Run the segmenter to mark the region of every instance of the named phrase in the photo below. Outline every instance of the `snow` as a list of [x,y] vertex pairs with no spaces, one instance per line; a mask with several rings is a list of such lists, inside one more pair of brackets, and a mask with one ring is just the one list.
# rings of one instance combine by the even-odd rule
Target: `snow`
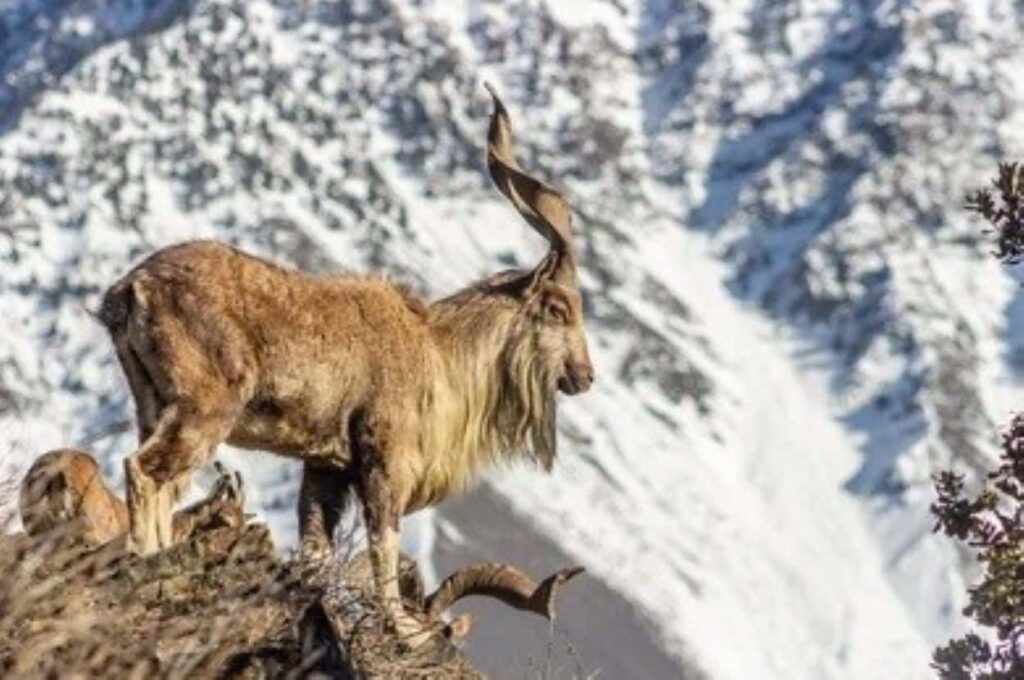
[[[878,546],[867,531],[863,509],[841,489],[859,461],[856,442],[835,420],[826,388],[798,365],[795,341],[735,302],[721,284],[725,273],[713,263],[699,237],[670,231],[646,245],[641,255],[647,267],[690,304],[711,337],[728,337],[730,342],[717,345],[729,394],[729,443],[678,436],[625,407],[627,395],[605,393],[565,408],[572,423],[578,412],[615,412],[617,449],[643,452],[642,466],[602,455],[602,474],[569,455],[550,480],[539,480],[534,471],[519,471],[502,478],[496,487],[539,526],[562,539],[616,588],[635,594],[639,603],[664,623],[665,642],[709,670],[714,678],[756,678],[927,677],[925,639],[886,578]],[[618,493],[594,493],[609,486],[601,474],[610,476]]]

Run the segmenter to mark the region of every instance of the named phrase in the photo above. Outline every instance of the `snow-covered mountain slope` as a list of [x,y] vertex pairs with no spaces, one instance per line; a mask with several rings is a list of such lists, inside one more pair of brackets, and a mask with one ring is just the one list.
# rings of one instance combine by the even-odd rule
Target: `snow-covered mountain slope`
[[[441,295],[501,266],[531,264],[542,251],[540,242],[486,183],[481,156],[488,106],[480,82],[495,81],[512,109],[524,164],[567,189],[575,209],[591,343],[600,378],[592,393],[562,402],[561,459],[552,476],[526,469],[494,474],[493,482],[524,514],[657,620],[667,647],[719,678],[924,677],[929,647],[954,629],[962,586],[957,556],[929,532],[930,473],[941,466],[982,464],[998,425],[1019,399],[1024,298],[959,209],[961,195],[989,174],[993,160],[1024,150],[1022,13],[1015,3],[667,0],[294,3],[261,0],[58,2],[0,2],[0,122],[0,310],[0,434],[16,467],[48,446],[92,440],[113,479],[132,440],[127,392],[104,334],[89,314],[104,287],[153,247],[200,235],[220,238],[307,269],[385,270],[429,295]],[[233,455],[257,487],[254,502],[285,529],[293,512],[296,468],[268,456]]]

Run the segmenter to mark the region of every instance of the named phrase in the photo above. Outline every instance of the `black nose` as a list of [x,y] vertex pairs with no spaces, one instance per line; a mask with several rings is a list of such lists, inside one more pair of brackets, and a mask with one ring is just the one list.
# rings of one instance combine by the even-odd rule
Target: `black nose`
[[594,381],[595,377],[593,366],[588,362],[569,361],[567,364],[567,374],[574,384],[578,391],[584,391],[590,387]]

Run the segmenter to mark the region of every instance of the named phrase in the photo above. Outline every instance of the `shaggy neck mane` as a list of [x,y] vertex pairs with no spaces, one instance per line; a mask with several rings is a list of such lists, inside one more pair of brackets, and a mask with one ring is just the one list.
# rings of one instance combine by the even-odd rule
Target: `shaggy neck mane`
[[[470,475],[481,468],[523,456],[532,458],[549,470],[555,457],[555,403],[551,376],[546,375],[529,331],[530,321],[513,292],[522,286],[522,271],[497,275],[430,306],[426,314],[442,356],[441,375],[428,402],[426,450],[445,452],[445,457],[463,464],[450,466],[454,475],[458,469]],[[468,479],[450,480],[457,485],[468,483]]]

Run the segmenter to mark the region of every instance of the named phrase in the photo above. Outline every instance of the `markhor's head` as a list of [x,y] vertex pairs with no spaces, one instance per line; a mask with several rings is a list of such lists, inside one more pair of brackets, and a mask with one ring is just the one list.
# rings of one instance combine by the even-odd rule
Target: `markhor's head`
[[489,128],[487,158],[489,172],[495,184],[529,224],[549,242],[550,250],[532,271],[509,282],[527,320],[521,331],[529,337],[520,338],[520,343],[531,349],[531,360],[538,363],[539,373],[550,378],[551,387],[571,396],[588,390],[595,378],[588,351],[584,328],[581,299],[572,248],[571,213],[563,196],[556,190],[524,172],[515,160],[510,120],[507,110],[491,86],[486,85],[494,101],[494,110]]

